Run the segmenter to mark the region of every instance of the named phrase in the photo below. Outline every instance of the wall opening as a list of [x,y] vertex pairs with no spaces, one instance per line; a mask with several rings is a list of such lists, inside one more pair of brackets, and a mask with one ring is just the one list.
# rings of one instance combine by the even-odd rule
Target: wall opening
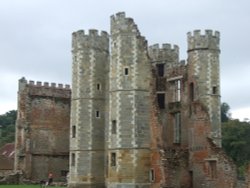
[[164,64],[156,64],[157,72],[159,77],[163,77],[164,75]]
[[112,125],[111,130],[112,134],[116,134],[117,132],[117,124],[116,120],[112,120]]
[[181,116],[180,112],[176,112],[178,113],[174,113],[174,141],[172,142],[176,143],[180,143],[181,141]]
[[176,80],[175,83],[175,102],[179,102],[181,99],[181,80]]
[[218,87],[214,86],[212,88],[212,94],[217,94],[217,88]]
[[150,169],[149,176],[149,178],[150,182],[154,182],[155,180],[155,173],[154,169]]
[[129,70],[130,69],[126,68],[124,70],[124,75],[128,75],[129,74]]
[[210,160],[209,163],[209,174],[211,179],[216,179],[217,177],[217,161],[215,160]]
[[101,90],[101,84],[99,83],[97,83],[96,88],[98,91]]
[[111,166],[116,166],[116,153],[112,152],[111,155],[111,163],[110,161]]
[[71,166],[75,166],[75,153],[72,153],[71,156]]
[[75,138],[76,136],[76,126],[74,124],[72,127],[72,138]]
[[158,93],[157,96],[158,105],[160,109],[165,109],[165,93]]
[[100,118],[100,112],[98,111],[96,111],[96,118]]
[[194,86],[193,82],[191,83],[190,84],[190,89],[189,87],[190,93],[190,100],[193,101],[194,101]]

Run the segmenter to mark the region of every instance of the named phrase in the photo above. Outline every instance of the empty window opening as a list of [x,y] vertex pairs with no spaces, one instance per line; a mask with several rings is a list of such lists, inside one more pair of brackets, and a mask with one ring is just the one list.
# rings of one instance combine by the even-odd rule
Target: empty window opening
[[192,83],[190,83],[190,100],[193,101],[194,101],[194,84]]
[[72,138],[75,138],[76,136],[76,126],[74,124],[72,127]]
[[112,134],[116,134],[117,132],[117,125],[116,120],[113,120],[112,123],[112,129],[111,127],[112,131],[111,129]]
[[181,116],[180,112],[178,112],[174,114],[174,143],[180,143],[181,139]]
[[129,69],[127,68],[124,69],[124,74],[127,75],[129,74]]
[[101,84],[99,83],[97,83],[96,88],[97,90],[101,90]]
[[75,153],[72,153],[71,156],[71,166],[75,166]]
[[181,100],[181,80],[176,80],[175,83],[175,101],[178,102]]
[[155,180],[155,173],[154,169],[150,169],[149,176],[149,178],[150,182],[154,182]]
[[156,65],[158,74],[159,77],[163,77],[164,75],[164,64],[158,64]]
[[111,166],[116,166],[116,153],[111,153],[111,164],[110,162]]
[[158,93],[157,95],[158,105],[160,109],[165,109],[165,94],[163,93]]
[[98,111],[96,111],[96,118],[100,118],[100,112]]
[[215,86],[213,86],[212,90],[212,94],[217,94],[217,87]]
[[216,179],[217,177],[217,164],[215,163],[218,163],[214,160],[210,160],[212,161],[209,161],[209,170],[210,178],[212,179]]

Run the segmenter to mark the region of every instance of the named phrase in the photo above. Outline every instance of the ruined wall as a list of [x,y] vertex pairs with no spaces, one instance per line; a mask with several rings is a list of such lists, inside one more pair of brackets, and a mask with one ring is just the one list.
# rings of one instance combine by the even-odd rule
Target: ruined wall
[[15,160],[15,171],[23,171],[25,178],[33,180],[39,180],[47,178],[48,171],[51,171],[54,175],[55,180],[58,180],[62,178],[62,174],[65,174],[68,170],[69,141],[68,137],[69,133],[70,107],[70,102],[71,90],[67,84],[64,88],[62,84],[57,85],[53,83],[50,85],[46,83],[37,82],[36,84],[32,81],[28,82],[23,78],[19,80],[18,101],[18,112],[16,124],[16,140],[15,147],[16,151]]
[[111,50],[109,82],[110,87],[109,104],[108,141],[108,158],[109,156],[107,183],[107,187],[137,187],[139,186],[148,187],[150,182],[149,178],[150,168],[150,152],[149,148],[150,142],[149,122],[150,114],[149,94],[151,70],[147,55],[147,43],[144,37],[141,36],[133,19],[125,17],[125,13],[119,13],[111,17]]
[[105,177],[104,165],[105,161],[105,153],[104,149],[105,145],[105,140],[104,136],[105,130],[105,100],[107,91],[106,83],[106,79],[108,75],[109,41],[108,34],[103,31],[99,34],[97,30],[89,30],[89,34],[85,34],[84,31],[78,31],[72,34],[72,57],[73,55],[72,84],[71,123],[70,140],[71,138],[70,147],[70,180],[69,187],[86,187],[90,186],[95,187],[104,187]]

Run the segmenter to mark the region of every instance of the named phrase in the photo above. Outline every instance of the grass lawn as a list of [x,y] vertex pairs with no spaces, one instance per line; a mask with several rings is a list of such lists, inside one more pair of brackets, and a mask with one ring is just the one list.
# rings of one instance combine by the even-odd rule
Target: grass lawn
[[[36,185],[0,185],[0,188],[40,188],[40,185],[38,184]],[[61,188],[63,187],[50,186],[45,187],[48,188]]]

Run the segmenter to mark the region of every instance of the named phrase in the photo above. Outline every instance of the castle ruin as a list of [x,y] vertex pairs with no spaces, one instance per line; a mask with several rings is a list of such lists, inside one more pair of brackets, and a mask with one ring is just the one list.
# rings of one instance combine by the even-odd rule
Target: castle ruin
[[[72,33],[72,83],[71,106],[68,101],[70,89],[66,91],[67,96],[61,97],[59,101],[67,101],[61,114],[57,114],[57,118],[62,118],[56,126],[52,124],[53,130],[59,130],[61,125],[65,126],[64,139],[61,144],[59,140],[53,149],[57,150],[63,145],[62,151],[69,151],[69,168],[70,174],[68,188],[101,188],[105,187],[114,188],[203,188],[230,188],[236,187],[236,167],[221,149],[220,104],[220,78],[219,61],[220,49],[219,44],[221,35],[216,31],[206,30],[204,34],[197,30],[187,35],[188,57],[186,62],[179,60],[179,46],[166,44],[148,46],[147,41],[140,33],[137,26],[131,18],[127,18],[125,13],[121,12],[111,16],[111,30],[110,35],[105,31],[89,30],[88,34],[82,30]],[[32,140],[27,136],[25,160],[21,160],[20,155],[16,167],[25,166],[22,161],[27,161],[25,170],[30,169],[27,160],[38,157],[48,158],[45,152],[37,151],[38,155],[30,148]],[[28,133],[24,125],[29,128],[28,120],[21,121],[22,102],[19,106],[19,117],[20,131]],[[48,104],[47,92],[43,90],[45,95],[47,106],[39,106],[45,111],[50,110],[51,104]],[[36,114],[39,121],[36,125],[46,125],[42,123],[47,117]],[[22,136],[18,136],[17,145],[18,151],[23,145]],[[67,130],[69,135],[69,148],[67,148],[66,134]],[[59,134],[54,137],[54,141],[63,137]],[[61,117],[69,117],[70,112],[70,123]],[[20,101],[27,100],[27,92]],[[26,171],[31,177],[34,172]],[[38,134],[32,129],[34,135]],[[55,151],[50,147],[49,151]],[[42,131],[40,127],[37,131]]]

